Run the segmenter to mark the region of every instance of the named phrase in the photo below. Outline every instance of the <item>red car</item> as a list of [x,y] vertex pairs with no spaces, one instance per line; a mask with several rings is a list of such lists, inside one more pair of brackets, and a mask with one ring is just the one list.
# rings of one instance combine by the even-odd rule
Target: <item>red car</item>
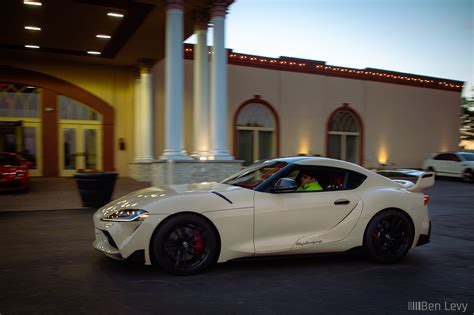
[[28,166],[29,162],[26,161],[17,156],[15,153],[10,153],[0,152],[0,191],[27,190],[29,187],[29,179]]

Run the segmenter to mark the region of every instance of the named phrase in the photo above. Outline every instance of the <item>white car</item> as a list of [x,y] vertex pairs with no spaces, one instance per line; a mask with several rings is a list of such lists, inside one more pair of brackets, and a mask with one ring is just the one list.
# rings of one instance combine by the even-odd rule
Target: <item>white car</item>
[[462,178],[466,181],[471,182],[474,180],[474,153],[466,151],[462,151],[458,152],[454,152],[436,153],[431,155],[428,159],[423,162],[423,169],[428,171],[433,172],[437,175],[442,176],[446,176]]
[[[160,188],[152,187],[129,194],[104,206],[94,214],[95,233],[96,237],[93,246],[106,255],[119,260],[141,254],[146,264],[157,264],[170,273],[185,275],[199,272],[218,262],[223,262],[239,258],[259,256],[339,252],[362,246],[375,261],[383,263],[393,263],[404,257],[412,247],[430,242],[430,221],[427,207],[428,199],[421,191],[434,184],[434,174],[411,170],[416,179],[415,183],[401,180],[395,181],[351,163],[326,158],[308,157],[294,157],[268,160],[251,166],[221,182],[179,185]],[[307,181],[317,179],[319,190],[302,191],[298,186],[303,179]]]

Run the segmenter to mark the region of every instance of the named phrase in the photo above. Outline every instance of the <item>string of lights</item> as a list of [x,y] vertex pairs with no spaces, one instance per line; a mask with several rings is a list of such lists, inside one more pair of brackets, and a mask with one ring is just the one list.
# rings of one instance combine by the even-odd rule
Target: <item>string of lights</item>
[[[425,85],[431,88],[437,88],[453,90],[462,90],[463,86],[463,82],[451,80],[445,80],[410,74],[400,73],[389,73],[389,71],[373,69],[358,69],[326,65],[325,62],[315,61],[302,62],[285,57],[275,58],[262,57],[258,56],[235,53],[231,51],[228,53],[229,63],[233,63],[255,65],[274,67],[285,66],[285,70],[289,70],[300,71],[304,68],[304,72],[313,72],[317,74],[341,74],[354,75],[358,77],[370,80],[390,79],[390,81],[397,81],[406,84],[415,83],[418,85]],[[185,55],[187,59],[192,59],[193,48],[189,44],[185,46]],[[212,54],[211,50],[208,54]]]

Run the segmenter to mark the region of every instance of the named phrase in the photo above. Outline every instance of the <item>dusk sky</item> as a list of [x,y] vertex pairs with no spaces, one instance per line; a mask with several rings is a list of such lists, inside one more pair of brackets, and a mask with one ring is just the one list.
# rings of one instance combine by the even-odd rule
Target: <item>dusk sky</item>
[[[474,85],[474,0],[272,0],[237,0],[230,8],[227,18],[227,31],[226,46],[237,52],[273,57],[287,56],[325,61],[332,65],[360,68],[368,67],[426,75],[464,81],[468,81],[468,85]],[[465,88],[464,95],[473,94],[469,88]]]

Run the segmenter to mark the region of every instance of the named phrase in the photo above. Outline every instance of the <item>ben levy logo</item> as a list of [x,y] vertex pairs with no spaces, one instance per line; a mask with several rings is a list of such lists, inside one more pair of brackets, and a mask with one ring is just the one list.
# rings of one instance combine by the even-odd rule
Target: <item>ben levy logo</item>
[[464,313],[468,310],[469,303],[457,303],[449,302],[445,301],[441,303],[437,302],[419,301],[408,301],[408,311],[437,311],[456,312],[460,312]]

